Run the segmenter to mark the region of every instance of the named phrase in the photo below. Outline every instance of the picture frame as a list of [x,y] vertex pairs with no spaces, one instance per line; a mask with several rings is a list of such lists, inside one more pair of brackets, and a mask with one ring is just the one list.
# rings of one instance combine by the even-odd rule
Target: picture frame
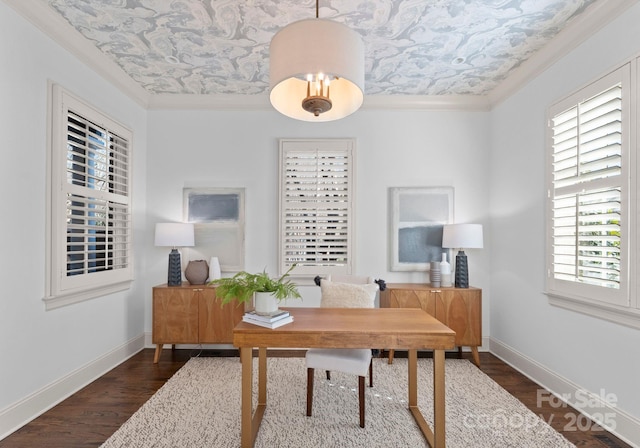
[[193,223],[195,234],[195,246],[189,249],[189,260],[203,259],[209,264],[211,257],[217,257],[220,264],[221,271],[228,272],[236,272],[244,269],[245,211],[245,188],[209,188],[183,188],[183,212],[184,222]]
[[391,187],[389,191],[390,223],[389,227],[390,239],[390,271],[430,271],[430,261],[441,261],[443,252],[450,251],[442,248],[442,234],[444,225],[454,222],[454,187],[443,187]]

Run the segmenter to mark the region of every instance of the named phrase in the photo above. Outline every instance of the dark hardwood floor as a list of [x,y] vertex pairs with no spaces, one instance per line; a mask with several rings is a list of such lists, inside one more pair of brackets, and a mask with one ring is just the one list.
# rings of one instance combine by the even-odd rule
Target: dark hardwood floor
[[[153,364],[153,349],[145,349],[0,442],[2,448],[20,448],[47,447],[51,448],[98,447],[113,433],[177,371],[190,357],[200,354],[197,350],[186,350],[164,351],[158,364]],[[621,448],[630,446],[618,438],[585,420],[582,416],[569,407],[559,407],[557,402],[539,399],[539,386],[489,353],[480,353],[482,371],[508,391],[578,447]],[[201,356],[238,356],[235,350],[226,351],[204,350]],[[302,356],[302,351],[269,351],[270,356]],[[396,352],[397,357],[407,356],[402,352]],[[470,358],[470,354],[464,353],[463,357]]]

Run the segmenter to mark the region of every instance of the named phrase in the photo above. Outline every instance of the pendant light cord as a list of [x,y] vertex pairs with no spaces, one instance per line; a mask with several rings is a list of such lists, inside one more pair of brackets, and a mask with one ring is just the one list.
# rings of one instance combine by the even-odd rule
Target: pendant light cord
[[316,18],[319,18],[319,0],[316,0]]

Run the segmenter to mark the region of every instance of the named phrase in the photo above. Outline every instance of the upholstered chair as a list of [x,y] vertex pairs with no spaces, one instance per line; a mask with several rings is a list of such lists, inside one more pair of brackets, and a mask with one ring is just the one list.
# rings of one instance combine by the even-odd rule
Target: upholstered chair
[[[360,427],[365,427],[365,416],[364,393],[365,376],[369,373],[369,387],[373,386],[372,352],[370,348],[356,349],[318,349],[314,348],[308,350],[306,354],[307,378],[307,416],[312,416],[314,377],[315,369],[322,369],[326,371],[328,381],[332,370],[358,376]],[[321,294],[321,307],[342,308],[373,308],[379,287],[372,279],[365,277],[340,277],[341,282],[337,282],[330,278],[320,280]],[[355,283],[343,282],[348,279]]]

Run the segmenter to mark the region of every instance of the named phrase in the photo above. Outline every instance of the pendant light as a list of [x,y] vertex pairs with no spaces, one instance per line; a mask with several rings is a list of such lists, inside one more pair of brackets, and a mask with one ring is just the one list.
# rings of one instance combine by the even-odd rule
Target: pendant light
[[318,0],[316,0],[316,18],[301,20],[290,24],[275,34],[270,43],[270,101],[274,108],[286,116],[303,121],[320,122],[337,120],[352,114],[362,105],[364,94],[364,45],[360,35],[345,25],[333,21],[318,18],[319,10]]

